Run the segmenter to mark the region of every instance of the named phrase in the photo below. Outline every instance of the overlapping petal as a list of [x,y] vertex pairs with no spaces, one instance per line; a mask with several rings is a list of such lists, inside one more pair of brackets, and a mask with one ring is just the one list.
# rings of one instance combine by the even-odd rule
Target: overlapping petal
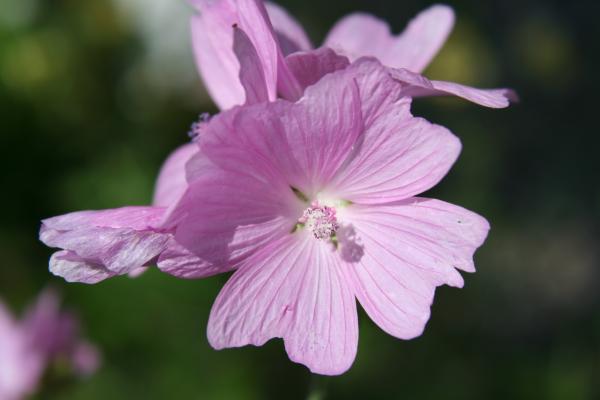
[[249,105],[270,100],[263,70],[260,62],[260,58],[254,46],[244,31],[234,26],[234,39],[233,48],[240,65],[239,79],[244,89],[245,95],[245,104]]
[[511,101],[517,101],[518,97],[514,91],[510,89],[479,89],[451,82],[430,80],[420,75],[405,69],[390,69],[390,74],[397,80],[405,84],[404,94],[411,97],[438,96],[450,95],[459,97],[480,105],[492,108],[504,108],[509,106]]
[[[463,280],[456,269],[474,272],[473,254],[486,238],[489,228],[487,221],[476,214],[462,208],[438,200],[413,198],[402,202],[366,207],[354,206],[349,217],[352,234],[341,238],[340,243],[342,258],[351,277],[357,298],[368,314],[380,327],[390,334],[403,339],[409,339],[421,334],[429,317],[430,309],[436,287],[445,284],[462,288]],[[343,257],[345,245],[353,250],[354,258]]]
[[275,32],[284,55],[288,55],[298,51],[306,51],[312,49],[312,45],[309,38],[300,24],[282,7],[272,2],[266,2],[265,4],[269,18],[272,23]]
[[[352,151],[328,186],[328,191],[336,197],[359,203],[381,203],[404,199],[423,192],[438,183],[450,168],[458,156],[461,147],[457,138],[444,128],[430,123],[420,118],[412,117],[410,113],[410,97],[404,96],[405,86],[390,76],[389,70],[373,59],[364,58],[357,61],[344,71],[331,75],[331,80],[337,80],[342,87],[345,80],[353,80],[359,89],[361,101],[361,110],[364,122],[364,130],[354,145]],[[320,82],[309,89],[321,87]]]
[[297,52],[286,57],[286,61],[291,72],[293,73],[303,90],[319,81],[324,76],[329,73],[344,69],[350,65],[349,61],[345,56],[341,56],[337,54],[332,50],[328,48],[320,48],[316,50]]
[[239,79],[240,63],[234,52],[234,25],[246,34],[256,51],[260,65],[255,68],[263,73],[269,101],[276,100],[278,91],[288,98],[298,98],[301,93],[300,88],[284,62],[282,52],[263,3],[258,0],[192,0],[200,14],[192,17],[192,39],[198,67],[208,90],[214,100],[221,109],[227,109],[245,102],[246,96]]
[[153,261],[166,247],[170,238],[169,234],[154,230],[152,226],[158,223],[163,216],[165,209],[161,207],[127,207],[112,210],[76,212],[43,220],[40,232],[40,240],[49,246],[63,249],[67,252],[60,252],[51,258],[50,270],[71,280],[79,279],[85,283],[95,283],[101,278],[129,273]]
[[208,338],[212,346],[218,349],[248,345],[261,345],[272,338],[283,338],[287,352],[292,360],[306,365],[315,373],[333,375],[342,373],[349,368],[355,357],[358,338],[358,331],[355,299],[344,281],[340,263],[330,245],[316,241],[308,236],[288,236],[266,247],[259,253],[247,260],[225,285],[218,297],[212,309],[208,327]]
[[199,151],[198,146],[192,142],[181,146],[171,153],[162,166],[156,182],[152,206],[161,207],[168,207],[177,202],[177,201],[185,191],[187,184],[186,178],[185,165],[193,155]]
[[353,61],[363,56],[373,56],[379,59],[384,65],[396,68],[405,68],[415,72],[422,72],[439,50],[446,40],[454,24],[454,13],[450,7],[442,5],[434,5],[418,14],[408,25],[404,32],[397,36],[393,36],[387,23],[371,15],[362,13],[355,13],[345,17],[332,28],[323,45],[330,47],[347,56]]

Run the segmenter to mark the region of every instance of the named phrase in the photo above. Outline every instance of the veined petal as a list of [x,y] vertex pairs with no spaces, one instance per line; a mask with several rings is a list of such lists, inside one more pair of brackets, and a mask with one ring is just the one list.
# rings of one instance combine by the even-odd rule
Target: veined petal
[[331,191],[339,197],[356,203],[367,204],[383,203],[405,199],[423,192],[435,186],[447,173],[460,154],[461,144],[457,137],[443,127],[432,124],[421,118],[398,119],[392,112],[375,120],[366,130],[363,142],[358,146],[354,156],[335,178],[331,185]]
[[249,105],[269,100],[268,90],[266,85],[264,71],[263,71],[259,56],[254,46],[244,31],[234,25],[234,51],[240,63],[240,71],[239,78],[245,92],[245,104]]
[[[223,170],[208,162],[201,153],[195,157],[202,160],[192,159],[188,168],[195,169],[198,163],[204,163],[195,173],[186,193],[165,219],[164,228],[175,229],[175,240],[200,260],[181,254],[176,248],[167,250],[165,256],[159,260],[159,268],[173,275],[192,278],[236,268],[238,264],[259,248],[281,236],[289,234],[295,223],[294,196],[289,187],[282,187],[275,182],[271,184],[252,175],[252,166],[238,163],[232,157],[232,167],[239,170]],[[283,190],[285,195],[278,197],[277,194]],[[248,173],[244,174],[244,166]]]
[[347,56],[353,61],[363,56],[373,56],[380,60],[384,65],[397,68],[405,68],[420,73],[429,63],[437,53],[447,38],[454,24],[454,13],[450,7],[442,5],[435,5],[419,13],[408,25],[404,32],[397,36],[393,36],[387,23],[371,15],[363,13],[356,13],[346,16],[333,27],[325,40],[324,45],[333,48],[338,52]]
[[[290,185],[308,195],[323,188],[347,158],[363,129],[360,97],[354,76],[335,77],[331,74],[324,78],[316,85],[309,87],[302,99],[296,103],[281,101],[234,109],[214,117],[208,125],[199,142],[206,159],[220,168],[262,183],[267,193],[274,193],[276,198],[283,191],[290,192]],[[193,160],[188,166],[188,181],[194,180],[193,173],[209,167],[194,164]]]
[[198,67],[211,96],[223,110],[243,103],[245,97],[243,87],[239,80],[240,64],[234,52],[233,25],[242,29],[254,46],[262,67],[269,100],[276,100],[278,89],[285,98],[298,98],[301,93],[299,86],[285,64],[281,50],[264,6],[260,0],[193,0],[193,3],[200,12],[200,16],[194,16],[192,20],[192,36]]
[[95,284],[109,278],[117,275],[117,274],[100,265],[95,265],[79,256],[74,252],[63,250],[55,253],[50,257],[49,269],[51,273],[64,279],[68,282],[75,283]]
[[[101,266],[118,275],[126,274],[149,263],[164,250],[171,236],[170,234],[156,231],[152,226],[159,222],[163,216],[165,209],[158,207],[126,207],[120,209],[97,211],[89,211],[77,212],[43,220],[40,232],[40,240],[50,247],[56,247],[73,252],[89,264],[95,266]],[[55,258],[54,262],[77,262],[61,253],[59,258]],[[55,264],[54,270],[59,271]]]
[[316,241],[308,236],[300,237],[289,235],[247,260],[225,285],[214,304],[208,324],[208,338],[212,346],[218,349],[248,345],[261,345],[272,338],[283,338],[288,354],[293,361],[306,365],[312,372],[328,375],[341,374],[349,368],[355,357],[358,338],[357,317],[355,299],[344,281],[339,260],[329,244]]
[[328,48],[320,48],[316,50],[298,52],[286,57],[286,62],[302,88],[305,89],[319,81],[324,76],[329,73],[344,69],[350,64],[348,59],[344,56],[337,55],[334,51]]
[[173,240],[172,240],[166,250],[162,252],[158,259],[157,266],[161,271],[180,278],[187,279],[196,279],[203,278],[230,271],[232,269],[225,267],[221,267],[210,262],[201,259],[185,248]]
[[504,108],[509,106],[511,101],[517,101],[518,97],[513,90],[504,88],[498,89],[479,89],[455,83],[442,81],[431,81],[422,76],[405,69],[391,69],[390,72],[393,78],[406,85],[404,92],[406,96],[416,97],[433,96],[441,96],[448,95],[457,96],[480,105],[492,108]]
[[266,2],[265,5],[270,19],[282,50],[283,54],[286,55],[299,51],[306,51],[311,49],[312,45],[309,39],[301,25],[282,7],[272,2]]
[[199,151],[198,145],[194,143],[189,143],[181,146],[171,153],[161,168],[156,184],[153,201],[153,206],[160,207],[168,207],[175,203],[183,194],[187,186],[185,165],[193,155]]
[[207,7],[202,9],[202,14],[193,16],[190,21],[191,29],[192,43],[197,66],[205,86],[211,97],[220,109],[228,109],[244,102],[245,97],[243,88],[238,78],[239,72],[239,63],[233,52],[233,35],[232,26],[235,22],[234,14],[225,2],[217,9]]
[[472,256],[485,239],[490,226],[485,219],[460,207],[432,199],[414,198],[401,202],[372,206],[353,206],[349,217],[353,234],[350,241],[340,240],[340,247],[343,253],[344,245],[359,248],[351,254],[359,254],[353,258],[342,257],[355,285],[355,295],[370,317],[385,331],[398,338],[409,339],[421,335],[429,316],[436,286],[446,284],[462,288],[463,280],[456,268],[468,271],[474,271]]

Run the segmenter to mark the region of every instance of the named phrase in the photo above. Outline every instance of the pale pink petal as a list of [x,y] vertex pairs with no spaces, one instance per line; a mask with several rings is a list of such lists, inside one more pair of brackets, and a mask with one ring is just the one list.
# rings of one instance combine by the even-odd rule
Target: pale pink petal
[[[165,248],[171,236],[170,234],[156,231],[151,227],[162,219],[165,209],[158,207],[126,207],[120,209],[97,211],[86,211],[73,213],[44,220],[40,232],[40,240],[50,247],[56,247],[76,253],[81,258],[91,265],[106,267],[109,271],[119,275],[128,273],[153,261]],[[73,259],[65,259],[64,254],[60,254],[55,260],[56,264],[67,261],[71,263]],[[63,270],[54,265],[54,272]]]
[[186,162],[199,150],[197,145],[193,143],[189,143],[181,146],[171,153],[162,166],[157,180],[153,200],[153,206],[160,207],[168,207],[175,203],[183,194],[187,186],[185,167]]
[[423,71],[439,51],[447,39],[454,25],[455,18],[453,10],[449,6],[437,4],[430,7],[420,13],[412,20],[409,23],[405,30],[395,39],[393,44],[387,53],[381,60],[386,65],[397,68],[405,68],[417,72]]
[[265,5],[270,19],[282,50],[283,54],[286,55],[299,51],[306,51],[311,49],[312,45],[309,39],[301,25],[282,7],[272,2],[266,2]]
[[277,181],[272,183],[258,179],[252,165],[236,162],[239,153],[231,157],[231,171],[221,169],[210,162],[200,153],[190,161],[189,168],[198,168],[194,173],[187,192],[168,215],[164,223],[166,229],[175,229],[175,240],[190,251],[193,255],[188,254],[170,246],[159,260],[159,269],[174,275],[189,278],[195,278],[235,268],[237,264],[258,248],[280,236],[288,233],[294,226],[293,214],[294,195],[290,187],[283,187],[288,192],[288,198],[277,196],[282,188]]
[[208,7],[202,11],[202,15],[196,15],[191,18],[191,27],[192,43],[197,65],[205,86],[211,97],[220,109],[228,109],[244,102],[245,97],[243,88],[238,78],[239,72],[239,64],[233,52],[233,35],[232,26],[235,22],[235,15],[224,2],[213,2],[217,4],[224,3],[217,10]]
[[203,278],[230,271],[232,269],[227,267],[228,264],[224,263],[225,268],[213,263],[201,259],[173,240],[164,252],[162,252],[158,259],[157,266],[161,271],[183,279],[196,279]]
[[360,13],[356,13],[345,17],[334,26],[325,40],[324,45],[332,48],[338,52],[347,56],[353,61],[363,56],[373,56],[380,60],[384,65],[397,68],[405,68],[420,73],[429,63],[437,53],[447,38],[454,24],[454,13],[450,7],[442,5],[434,5],[417,15],[408,25],[401,35],[393,36],[387,23],[371,15]]
[[[421,334],[430,315],[430,309],[436,287],[445,284],[462,288],[463,280],[455,268],[473,272],[473,253],[483,243],[489,229],[487,221],[478,215],[459,207],[436,200],[415,198],[397,203],[365,207],[353,206],[349,218],[352,223],[345,228],[352,234],[341,232],[340,247],[345,270],[351,274],[357,298],[368,314],[380,327],[393,336],[408,340]],[[344,247],[352,249],[345,257]]]
[[356,353],[358,337],[357,317],[355,300],[344,280],[339,261],[330,244],[317,241],[309,236],[299,237],[289,235],[267,247],[259,254],[251,258],[231,277],[215,301],[208,324],[208,340],[217,349],[242,346],[251,344],[259,346],[272,338],[283,338],[288,354],[293,361],[306,365],[312,372],[327,375],[336,375],[345,372],[353,362]]
[[[301,101],[295,104],[283,101],[234,109],[213,118],[198,142],[210,161],[225,170],[234,172],[241,177],[245,176],[267,186],[266,190],[278,196],[283,187],[295,187],[308,195],[322,189],[345,161],[363,130],[359,93],[353,76],[345,76],[341,79],[330,74],[322,79],[319,84],[309,87]],[[194,172],[209,168],[191,161],[188,165],[188,181],[192,181]]]
[[161,207],[134,206],[126,207],[96,211],[80,211],[49,218],[42,221],[42,237],[46,231],[64,231],[73,230],[84,227],[128,228],[138,230],[145,230],[150,228],[159,222],[165,209]]
[[243,103],[245,98],[243,88],[239,80],[240,64],[235,55],[233,47],[233,26],[237,25],[248,37],[254,46],[261,62],[269,100],[277,99],[278,89],[283,97],[295,99],[301,95],[301,89],[288,69],[263,3],[259,0],[192,0],[201,15],[192,18],[192,37],[198,66],[205,83],[212,97],[223,110]]
[[421,118],[398,119],[394,113],[390,112],[374,121],[367,129],[364,136],[364,142],[357,146],[356,154],[340,172],[329,188],[337,197],[357,203],[368,204],[383,203],[404,199],[421,193],[435,186],[447,173],[460,154],[461,144],[457,137],[443,127],[432,124]]
[[117,275],[117,274],[100,265],[95,265],[88,261],[80,257],[75,253],[71,251],[63,251],[55,252],[50,258],[49,269],[51,273],[64,279],[68,282],[76,283],[95,284],[109,278]]
[[328,48],[319,48],[318,50],[298,52],[286,57],[286,61],[290,69],[303,89],[316,83],[325,75],[329,73],[344,69],[350,64],[346,57],[338,55],[332,50]]
[[511,101],[518,101],[516,93],[510,89],[479,89],[466,86],[455,83],[442,81],[431,81],[424,77],[404,69],[391,69],[390,72],[393,78],[406,85],[404,92],[406,96],[416,97],[431,96],[441,96],[448,95],[457,96],[483,106],[494,108],[504,108],[509,106]]
[[339,54],[346,56],[352,61],[364,56],[372,56],[379,59],[391,48],[393,38],[387,23],[371,15],[364,13],[353,13],[343,18],[333,26],[323,44],[324,46],[332,48]]
[[148,269],[148,267],[146,266],[142,266],[144,267],[141,267],[134,269],[127,274],[129,278],[137,278],[144,274]]
[[268,101],[269,97],[263,69],[258,55],[254,46],[242,29],[234,27],[234,51],[240,63],[240,72],[239,79],[245,91],[245,104],[248,105]]

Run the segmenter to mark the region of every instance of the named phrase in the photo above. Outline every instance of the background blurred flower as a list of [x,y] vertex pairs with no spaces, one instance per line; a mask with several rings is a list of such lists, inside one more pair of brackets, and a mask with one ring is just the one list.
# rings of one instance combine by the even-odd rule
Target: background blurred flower
[[16,320],[0,301],[0,399],[5,400],[15,400],[22,399],[36,391],[41,383],[42,377],[60,363],[65,363],[71,373],[81,376],[87,376],[95,372],[99,365],[99,355],[95,347],[80,338],[78,321],[72,314],[60,311],[58,297],[52,290],[46,290],[40,294],[37,300],[26,312],[21,320]]

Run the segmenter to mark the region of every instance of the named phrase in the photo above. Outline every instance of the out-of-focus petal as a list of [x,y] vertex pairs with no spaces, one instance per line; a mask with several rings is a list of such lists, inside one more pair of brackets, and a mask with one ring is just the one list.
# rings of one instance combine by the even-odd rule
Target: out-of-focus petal
[[390,72],[393,77],[406,85],[404,92],[407,96],[415,97],[434,96],[441,96],[448,95],[457,96],[480,105],[492,108],[504,108],[509,106],[511,101],[517,101],[518,97],[513,90],[504,88],[498,89],[479,89],[450,82],[430,80],[422,76],[405,69],[391,69]]
[[334,51],[328,48],[320,48],[316,50],[299,52],[286,57],[286,61],[290,69],[303,89],[314,84],[327,74],[333,72],[346,68],[349,64],[349,60],[344,56],[337,55]]
[[381,61],[386,65],[398,68],[405,68],[417,72],[422,72],[437,54],[447,39],[454,25],[455,19],[453,10],[449,6],[437,4],[430,7],[421,12],[412,20],[411,20],[406,28],[394,41],[392,46]]
[[[421,335],[430,314],[430,308],[436,287],[445,284],[462,288],[463,280],[455,268],[473,272],[473,253],[483,243],[489,229],[487,221],[481,217],[460,207],[436,200],[414,198],[403,202],[365,207],[354,207],[350,216],[351,224],[346,228],[352,231],[352,235],[341,235],[340,248],[345,270],[349,271],[355,286],[355,295],[370,317],[385,331],[398,338],[409,339]],[[344,257],[344,246],[352,249],[348,257]]]
[[325,46],[334,49],[337,53],[342,54],[347,57],[352,61],[364,56],[372,56],[378,59],[388,51],[392,44],[392,37],[389,26],[386,22],[366,13],[353,13],[343,18],[333,26],[323,44]]
[[282,50],[283,54],[286,55],[299,51],[306,51],[311,49],[312,45],[309,39],[301,25],[282,7],[272,2],[266,2],[265,5],[270,19]]
[[387,23],[371,15],[362,13],[355,13],[345,17],[334,26],[323,44],[347,56],[353,61],[363,56],[373,56],[380,60],[384,65],[397,68],[406,68],[412,71],[421,73],[437,53],[447,38],[454,24],[454,13],[450,7],[442,5],[435,5],[419,13],[408,25],[404,32],[397,36],[393,36]]
[[78,375],[86,377],[92,375],[99,368],[101,361],[101,357],[97,348],[87,341],[80,341],[74,348],[70,357],[70,360],[74,370]]
[[234,26],[234,51],[240,63],[240,71],[239,78],[245,92],[245,105],[249,105],[262,102],[269,100],[268,90],[266,85],[264,72],[257,52],[249,38],[242,29]]
[[312,372],[328,375],[341,374],[349,368],[355,357],[358,339],[357,317],[355,299],[344,281],[339,261],[329,244],[317,241],[307,236],[299,238],[289,235],[249,259],[232,277],[221,291],[212,309],[208,326],[208,340],[217,349],[242,346],[251,344],[259,346],[272,338],[283,338],[288,354],[293,361],[306,365]]
[[175,203],[183,194],[187,186],[185,165],[192,156],[200,150],[195,143],[189,143],[181,146],[171,153],[161,168],[160,172],[157,179],[153,200],[153,206],[160,207],[168,207]]

